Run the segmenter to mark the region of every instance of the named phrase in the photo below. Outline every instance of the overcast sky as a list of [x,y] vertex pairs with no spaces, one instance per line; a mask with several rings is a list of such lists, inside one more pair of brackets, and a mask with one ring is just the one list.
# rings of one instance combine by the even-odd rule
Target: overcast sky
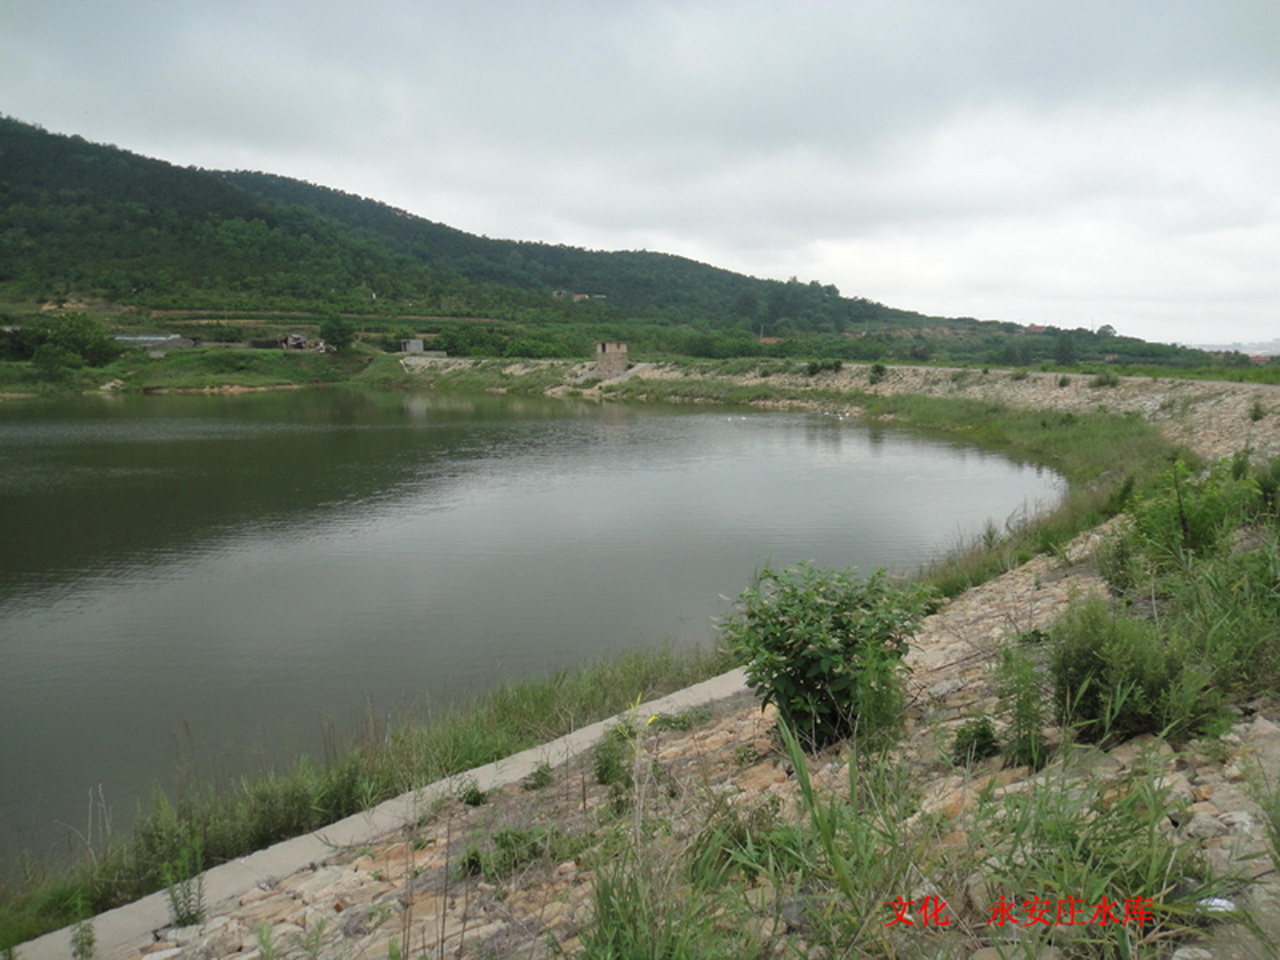
[[803,0],[457,0],[0,0],[0,110],[16,118],[183,165],[267,170],[372,197],[473,233],[608,249],[648,249],[676,253],[757,276],[833,282],[845,293],[927,313],[1089,328],[1111,323],[1120,333],[1183,344],[1280,338],[1280,0],[848,0],[822,3]]

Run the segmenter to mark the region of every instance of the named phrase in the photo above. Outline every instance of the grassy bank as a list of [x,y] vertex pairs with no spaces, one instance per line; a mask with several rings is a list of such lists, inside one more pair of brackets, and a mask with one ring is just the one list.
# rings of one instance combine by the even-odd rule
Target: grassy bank
[[334,745],[322,762],[305,758],[288,770],[175,800],[159,794],[139,816],[130,835],[110,837],[83,852],[79,865],[63,871],[28,863],[23,874],[0,887],[0,950],[166,887],[166,873],[198,844],[205,867],[261,849],[281,839],[303,834],[430,782],[488,763],[623,711],[633,703],[682,688],[729,669],[726,659],[718,653],[668,650],[635,653],[538,680],[504,685],[469,702],[425,716],[406,717],[387,730],[371,726],[346,744]]
[[238,349],[213,346],[172,350],[160,358],[151,358],[146,351],[132,350],[101,367],[64,367],[53,375],[29,362],[0,362],[0,391],[41,395],[61,395],[95,391],[111,382],[118,390],[140,392],[159,390],[200,390],[233,387],[257,388],[342,383],[357,378],[377,356],[371,351],[331,354],[297,351]]

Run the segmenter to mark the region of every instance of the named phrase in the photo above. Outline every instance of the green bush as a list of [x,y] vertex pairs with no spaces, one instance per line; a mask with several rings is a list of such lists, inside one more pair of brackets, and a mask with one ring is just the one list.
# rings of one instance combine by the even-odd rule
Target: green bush
[[843,365],[841,360],[837,359],[823,359],[825,360],[811,361],[806,365],[806,371],[807,375],[812,377],[824,372],[839,372]]
[[319,329],[319,336],[328,345],[340,351],[348,348],[355,342],[357,331],[356,321],[337,315],[331,315],[321,322]]
[[763,570],[756,584],[739,596],[739,611],[723,625],[723,635],[732,654],[745,666],[749,685],[768,703],[775,703],[783,720],[810,746],[820,747],[852,735],[874,735],[896,728],[903,714],[903,660],[909,638],[927,609],[930,593],[921,586],[891,587],[882,569],[868,579],[860,579],[850,569],[839,573],[804,564],[779,572]]
[[84,366],[84,359],[77,353],[51,342],[45,342],[36,347],[32,356],[32,363],[44,378],[55,381],[68,379],[74,371]]
[[74,357],[74,365],[101,366],[122,353],[125,348],[108,334],[102,324],[85,314],[71,313],[48,317],[36,317],[26,321],[14,336],[16,356],[20,359],[37,359],[37,353],[43,347],[54,348],[54,355],[61,357]]
[[967,721],[957,729],[953,743],[951,755],[954,762],[960,765],[969,765],[996,755],[1000,752],[1000,745],[990,718],[983,716]]
[[1193,479],[1186,464],[1178,460],[1162,475],[1155,489],[1132,506],[1133,531],[1139,539],[1140,548],[1159,566],[1168,570],[1180,556],[1189,553],[1202,556],[1215,554],[1226,541],[1226,535],[1245,514],[1256,507],[1259,499],[1258,485],[1247,473],[1247,466],[1226,459],[1215,463],[1204,477]]
[[1058,719],[1065,726],[1070,726],[1080,739],[1091,742],[1119,742],[1147,732],[1180,742],[1202,730],[1217,711],[1218,703],[1208,672],[1195,661],[1191,648],[1178,634],[1163,635],[1155,624],[1115,614],[1105,600],[1094,598],[1072,607],[1053,627],[1054,647],[1051,668]]

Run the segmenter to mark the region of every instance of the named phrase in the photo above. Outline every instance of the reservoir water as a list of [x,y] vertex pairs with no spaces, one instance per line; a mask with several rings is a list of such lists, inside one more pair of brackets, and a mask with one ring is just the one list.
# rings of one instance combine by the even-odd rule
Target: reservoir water
[[715,620],[761,567],[810,560],[829,567],[912,569],[985,528],[1057,500],[1060,480],[1047,470],[951,440],[806,413],[768,413],[722,408],[599,405],[485,396],[317,390],[237,396],[135,396],[0,405],[0,859],[58,854],[71,830],[85,831],[91,798],[124,825],[155,783],[170,783],[177,748],[234,772],[252,759],[317,750],[326,718],[346,727],[367,710],[387,713],[631,648],[675,642],[710,643]]

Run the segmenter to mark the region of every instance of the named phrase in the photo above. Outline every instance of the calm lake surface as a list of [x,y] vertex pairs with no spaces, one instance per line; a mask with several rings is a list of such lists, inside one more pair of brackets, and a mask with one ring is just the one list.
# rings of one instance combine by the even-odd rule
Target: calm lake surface
[[371,706],[379,715],[669,638],[707,644],[717,617],[760,567],[809,560],[833,567],[912,569],[984,527],[1057,500],[1061,483],[1051,472],[955,442],[813,414],[585,404],[495,397],[332,390],[226,396],[127,397],[0,405],[0,858],[65,850],[68,828],[86,830],[90,795],[103,798],[121,828],[154,782],[171,782],[177,749],[226,772],[318,747],[326,717],[347,728]]

